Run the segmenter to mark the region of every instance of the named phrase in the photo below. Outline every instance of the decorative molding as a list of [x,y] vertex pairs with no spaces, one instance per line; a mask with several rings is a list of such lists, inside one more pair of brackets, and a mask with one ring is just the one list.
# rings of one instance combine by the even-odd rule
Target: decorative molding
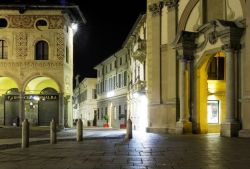
[[56,40],[56,45],[57,57],[59,60],[63,60],[64,56],[64,52],[65,54],[64,49],[64,34],[62,33],[57,33]]
[[174,8],[178,6],[178,4],[179,0],[162,0],[163,4],[169,8]]
[[200,0],[190,0],[186,6],[182,14],[181,15],[180,20],[178,26],[178,30],[179,32],[183,30],[185,30],[186,25],[189,17],[193,9],[199,1]]
[[63,16],[59,15],[7,15],[3,17],[6,17],[9,21],[9,23],[8,28],[12,28],[27,29],[31,29],[35,28],[35,23],[37,19],[42,18],[47,20],[49,25],[48,28],[51,29],[63,29],[64,25],[64,20],[65,20]]
[[15,37],[16,45],[16,57],[19,58],[23,58],[27,57],[27,51],[28,53],[27,48],[28,39],[27,36],[28,36],[27,33],[23,32],[18,32]]
[[154,4],[150,4],[148,7],[149,11],[151,12],[152,16],[156,16],[160,15],[162,6],[162,3],[152,3]]
[[137,47],[136,51],[133,52],[131,56],[136,60],[137,60],[142,63],[146,60],[146,40],[143,40],[139,39],[137,43],[138,45],[138,49]]
[[49,70],[54,69],[63,68],[63,63],[61,62],[53,62],[35,61],[19,61],[21,62],[13,61],[0,61],[0,70],[6,70],[20,67],[28,69],[34,69],[32,70],[38,69]]
[[210,43],[211,44],[215,44],[217,42],[218,38],[217,32],[215,31],[213,31],[209,33],[208,36],[208,40]]

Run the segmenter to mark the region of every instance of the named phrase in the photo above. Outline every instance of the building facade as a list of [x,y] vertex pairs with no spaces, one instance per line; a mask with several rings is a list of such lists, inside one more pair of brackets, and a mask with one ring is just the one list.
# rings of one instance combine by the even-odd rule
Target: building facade
[[127,77],[128,61],[127,49],[123,48],[96,66],[95,68],[97,71],[97,126],[101,127],[104,126],[108,126],[114,128],[125,128],[127,119],[127,101],[128,81]]
[[218,132],[223,136],[233,136],[250,137],[250,101],[249,103],[250,80],[249,76],[250,58],[247,54],[249,49],[249,27],[247,27],[250,17],[250,13],[246,10],[250,5],[249,1],[241,0],[161,0],[148,0],[147,3],[147,69],[148,119],[148,131],[155,132],[183,133],[188,132],[201,133]]
[[84,78],[81,83],[76,83],[76,87],[74,90],[74,97],[73,116],[73,120],[75,121],[80,118],[81,120],[82,118],[83,126],[96,126],[97,124],[97,106],[96,97],[97,99],[96,92],[96,78]]
[[[72,126],[72,121],[73,69],[73,37],[75,32],[72,28],[72,15],[66,11],[75,10],[78,15],[82,16],[77,6],[54,6],[32,5],[26,7],[17,5],[14,7],[10,5],[1,5],[0,8],[0,95],[0,125],[16,125],[21,123],[24,119],[28,119],[31,125],[48,125],[53,117],[59,126]],[[82,22],[84,18],[73,16]]]
[[128,92],[127,96],[128,100],[127,102],[128,108],[128,116],[131,120],[133,125],[133,129],[145,131],[147,124],[147,104],[146,81],[146,15],[142,15],[138,17],[138,18],[126,39],[123,45],[123,48],[127,49],[128,53],[128,77],[129,81],[128,86]]

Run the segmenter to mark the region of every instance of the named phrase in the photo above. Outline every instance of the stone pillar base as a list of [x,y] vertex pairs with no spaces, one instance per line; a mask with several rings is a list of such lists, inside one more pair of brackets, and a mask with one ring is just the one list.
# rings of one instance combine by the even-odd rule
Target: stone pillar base
[[178,121],[176,124],[176,132],[177,134],[192,133],[192,123],[188,121]]
[[237,122],[228,122],[226,123],[222,123],[221,125],[221,129],[220,134],[221,136],[230,137],[236,137],[238,136],[238,132],[240,129],[240,124]]
[[242,129],[244,130],[240,130],[239,133],[239,137],[250,138],[250,129]]

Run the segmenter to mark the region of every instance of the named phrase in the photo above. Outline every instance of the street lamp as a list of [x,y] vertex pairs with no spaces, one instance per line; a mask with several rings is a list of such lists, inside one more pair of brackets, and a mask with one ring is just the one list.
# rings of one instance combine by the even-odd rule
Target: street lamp
[[72,23],[71,25],[71,29],[72,28],[74,32],[76,32],[78,28],[78,24],[76,23]]

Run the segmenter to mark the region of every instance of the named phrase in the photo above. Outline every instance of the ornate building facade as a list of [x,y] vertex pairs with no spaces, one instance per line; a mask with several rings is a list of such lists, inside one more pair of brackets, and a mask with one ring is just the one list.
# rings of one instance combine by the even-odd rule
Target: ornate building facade
[[[61,127],[66,126],[72,126],[72,122],[73,68],[73,38],[75,31],[71,28],[74,21],[86,22],[83,17],[77,6],[55,6],[31,5],[27,6],[21,5],[1,5],[0,8],[0,95],[0,125],[17,125],[26,118],[33,125],[48,125],[53,117]],[[76,11],[75,17],[68,11]],[[76,20],[72,20],[73,16]]]
[[97,79],[95,78],[84,78],[79,84],[78,75],[76,78],[76,86],[74,90],[73,110],[73,120],[75,121],[80,118],[82,121],[84,126],[96,126],[97,124],[97,106],[96,97],[97,99],[96,90],[96,83]]
[[128,107],[128,116],[132,121],[133,125],[133,129],[138,130],[145,131],[147,124],[147,103],[146,82],[146,14],[139,16],[123,45],[123,48],[127,49],[128,53],[128,77],[129,81],[128,86],[128,93],[127,97],[128,97],[127,103]]
[[128,57],[127,50],[124,48],[121,49],[96,66],[95,68],[97,71],[97,126],[101,127],[109,125],[107,126],[114,128],[125,128],[127,120],[127,93],[128,89],[127,87],[128,81],[127,77],[128,63]]
[[250,104],[249,100],[250,82],[249,70],[250,58],[247,54],[250,48],[249,37],[250,28],[246,26],[249,22],[250,18],[250,13],[246,10],[250,5],[249,1],[240,0],[148,0],[147,5],[147,71],[148,117],[148,131],[155,132],[183,133],[188,132],[201,133],[218,132],[223,136],[233,136],[250,137]]

